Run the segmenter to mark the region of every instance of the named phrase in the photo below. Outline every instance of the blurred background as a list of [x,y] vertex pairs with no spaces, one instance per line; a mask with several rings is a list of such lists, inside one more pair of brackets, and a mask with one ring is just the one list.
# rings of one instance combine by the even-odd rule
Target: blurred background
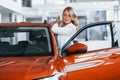
[[[87,24],[95,22],[104,21],[115,21],[116,24],[118,28],[117,30],[119,30],[118,32],[120,32],[120,28],[119,29],[120,21],[120,0],[0,0],[0,23],[4,23],[19,22],[31,22],[44,23],[49,23],[54,20],[59,19],[61,19],[61,15],[65,7],[70,6],[75,10],[79,22],[79,26],[80,28]],[[111,40],[110,29],[106,28],[104,27],[106,26],[101,26],[103,27],[92,28],[82,33],[81,33],[80,37],[90,48],[92,50],[97,48],[102,49],[106,48],[111,47]],[[21,39],[23,39],[22,37]],[[22,36],[23,38],[23,35]],[[81,40],[80,41],[81,43]]]
[[71,6],[75,9],[77,16],[77,17],[79,21],[79,25],[82,26],[86,24],[91,22],[106,21],[110,21],[112,20],[118,22],[120,21],[120,0],[0,0],[0,23],[15,22],[43,22],[50,23],[52,20],[57,19],[61,19],[62,10],[67,6]]

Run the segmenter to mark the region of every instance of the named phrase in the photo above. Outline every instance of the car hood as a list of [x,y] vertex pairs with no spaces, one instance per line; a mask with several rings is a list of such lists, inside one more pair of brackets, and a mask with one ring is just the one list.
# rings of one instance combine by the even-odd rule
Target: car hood
[[50,64],[50,60],[54,57],[50,56],[46,56],[48,57],[1,57],[0,60],[0,80],[23,80],[29,76],[33,74],[34,77],[38,75],[40,75],[40,74],[45,72],[46,74],[49,73],[45,71],[50,71],[45,69],[47,68],[48,70],[50,66],[47,64]]

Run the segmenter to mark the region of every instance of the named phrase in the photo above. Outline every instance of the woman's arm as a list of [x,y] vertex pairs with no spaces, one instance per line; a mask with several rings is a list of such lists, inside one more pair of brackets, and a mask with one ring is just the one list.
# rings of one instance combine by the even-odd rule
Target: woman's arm
[[52,26],[57,23],[57,24],[61,24],[63,22],[59,20],[55,20],[57,21],[53,21],[50,23]]
[[66,35],[64,34],[68,35],[67,34],[75,33],[76,31],[76,27],[74,25],[70,24],[66,25],[65,27],[61,27],[56,23],[51,27],[53,28],[51,28],[53,32],[57,34],[61,34]]

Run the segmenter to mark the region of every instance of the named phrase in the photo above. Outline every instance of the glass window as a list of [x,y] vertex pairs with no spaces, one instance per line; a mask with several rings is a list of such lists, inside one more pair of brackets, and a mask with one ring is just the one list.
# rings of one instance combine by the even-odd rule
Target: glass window
[[21,56],[19,55],[24,56],[41,56],[54,55],[50,53],[52,53],[51,43],[48,29],[45,27],[1,27],[0,30],[0,56]]
[[31,7],[31,0],[22,0],[22,3],[23,7]]
[[77,36],[77,39],[79,43],[83,43],[87,45],[88,47],[88,51],[95,50],[103,49],[107,48],[111,48],[112,47],[111,38],[111,34],[109,25],[101,25],[92,27],[86,29]]

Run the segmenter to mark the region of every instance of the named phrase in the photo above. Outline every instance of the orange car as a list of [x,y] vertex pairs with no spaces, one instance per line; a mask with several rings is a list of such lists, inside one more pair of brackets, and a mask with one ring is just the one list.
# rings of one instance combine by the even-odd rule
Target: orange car
[[[56,42],[54,33],[51,31],[50,26],[49,24],[37,23],[29,23],[25,22],[19,23],[0,23],[0,80],[120,80],[120,47],[119,49],[120,43],[120,34],[119,28],[117,28],[112,21],[106,21],[108,22],[103,22],[93,23],[86,25],[79,29],[63,47],[61,51],[59,48]],[[70,45],[70,43],[76,41],[75,43]]]

